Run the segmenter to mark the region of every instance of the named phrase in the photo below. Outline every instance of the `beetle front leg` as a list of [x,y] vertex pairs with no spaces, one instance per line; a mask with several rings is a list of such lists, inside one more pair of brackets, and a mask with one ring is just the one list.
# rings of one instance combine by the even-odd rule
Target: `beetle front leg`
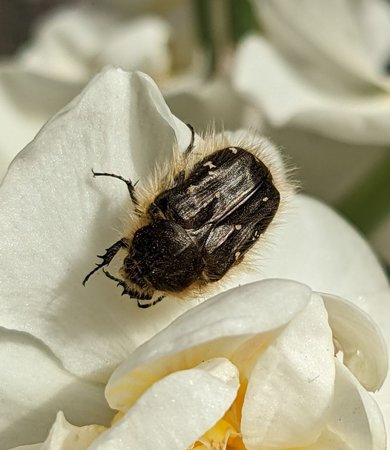
[[102,261],[101,263],[96,264],[97,267],[96,267],[89,273],[87,275],[83,281],[83,283],[84,287],[86,283],[90,277],[92,275],[98,270],[109,264],[121,248],[123,248],[127,247],[127,243],[123,238],[115,243],[110,247],[106,249],[106,253],[103,255],[96,255],[103,260]]
[[128,295],[129,297],[137,299],[137,304],[139,300],[151,300],[153,296],[152,294],[146,293],[141,293],[134,289],[128,286],[126,282],[122,279],[118,278],[114,276],[106,270],[103,269],[104,274],[109,278],[114,281],[117,282],[117,286],[119,286],[123,288],[122,296],[124,295]]
[[137,300],[137,305],[140,309],[141,308],[145,309],[155,305],[156,304],[162,301],[165,297],[166,296],[159,296],[155,301],[148,303],[143,304],[138,301],[140,300]]
[[137,299],[137,307],[145,309],[151,307],[163,300],[166,296],[161,296],[152,302],[149,302],[144,304],[140,303],[140,300],[152,300],[153,295],[145,293],[141,293],[129,287],[124,280],[118,278],[112,275],[106,270],[103,269],[104,274],[109,278],[117,283],[117,285],[122,287],[123,291],[121,295],[129,295],[129,297]]

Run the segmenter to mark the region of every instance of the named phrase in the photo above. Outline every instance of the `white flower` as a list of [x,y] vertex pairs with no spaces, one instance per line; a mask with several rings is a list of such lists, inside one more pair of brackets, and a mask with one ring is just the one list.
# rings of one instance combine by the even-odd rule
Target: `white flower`
[[[87,443],[77,449],[129,449],[152,450],[156,448],[170,450],[192,448],[223,449],[307,448],[319,450],[324,448],[355,449],[386,449],[385,430],[380,412],[373,399],[334,355],[331,326],[335,325],[333,333],[344,352],[344,360],[366,386],[373,390],[379,388],[387,372],[386,348],[376,327],[367,316],[351,304],[340,299],[314,294],[307,286],[286,280],[265,280],[225,292],[184,314],[156,336],[136,350],[113,374],[106,387],[106,395],[111,407],[119,411],[112,427],[97,437],[99,430],[89,427],[71,430]],[[61,449],[60,439],[68,427],[60,414],[44,448]]]
[[390,59],[390,6],[386,0],[341,1],[331,0],[324,5],[321,1],[252,0],[265,34],[266,38],[254,35],[246,39],[241,45],[235,67],[235,83],[238,89],[245,93],[261,107],[272,125],[276,126],[291,125],[320,133],[344,141],[361,145],[366,144],[389,145],[390,133],[388,125],[390,114],[390,79],[386,73],[386,67]]
[[15,62],[20,68],[32,73],[63,81],[85,84],[102,67],[110,64],[130,70],[140,69],[149,74],[154,78],[162,81],[169,78],[172,64],[172,55],[169,49],[169,43],[172,37],[172,28],[166,20],[153,16],[148,16],[120,18],[115,13],[86,7],[82,8],[57,9],[39,25],[33,39],[20,53],[16,55]]
[[[175,140],[182,149],[187,147],[190,137],[189,129],[171,114],[155,84],[146,75],[111,69],[97,76],[79,97],[48,122],[30,145],[17,156],[1,186],[0,257],[0,324],[2,328],[0,385],[2,409],[5,413],[0,416],[0,440],[7,447],[44,439],[57,411],[64,410],[65,416],[75,425],[95,423],[108,425],[110,413],[104,402],[103,388],[115,368],[139,346],[195,304],[165,301],[146,311],[138,309],[135,302],[120,296],[120,290],[102,275],[96,275],[85,289],[81,282],[95,260],[95,255],[114,241],[128,207],[128,193],[120,183],[92,179],[91,168],[116,173],[136,181],[146,179],[155,165],[169,160]],[[265,278],[288,278],[308,284],[312,289],[348,298],[367,312],[379,323],[388,342],[390,338],[386,323],[389,312],[389,290],[386,278],[367,244],[346,224],[328,208],[309,198],[298,196],[293,201],[291,212],[285,216],[285,223],[274,230],[270,245],[264,245],[259,260],[254,261],[260,272],[244,274],[230,286]],[[386,382],[377,398],[387,421],[390,417],[389,386]]]
[[87,6],[56,10],[40,23],[32,40],[14,57],[0,65],[0,114],[2,121],[2,132],[0,136],[0,181],[3,176],[11,160],[36,134],[44,123],[77,95],[88,81],[106,65],[113,65],[128,70],[141,70],[152,76],[166,91],[168,95],[175,95],[175,103],[181,100],[176,98],[179,91],[188,89],[188,86],[194,86],[198,89],[204,74],[204,65],[189,17],[191,9],[188,4],[181,4],[166,12],[165,17],[151,16],[146,7],[144,11],[135,5],[126,12],[109,8],[102,9]]
[[[260,110],[269,126],[267,132],[278,145],[286,147],[300,171],[301,180],[306,191],[349,212],[351,220],[361,227],[384,259],[390,264],[390,217],[375,212],[386,211],[386,203],[375,204],[369,212],[364,209],[369,200],[360,200],[373,184],[381,184],[381,191],[387,190],[385,168],[389,166],[390,130],[388,126],[390,115],[390,3],[385,0],[330,0],[325,3],[319,0],[251,0],[263,34],[253,34],[242,41],[238,49],[233,70],[233,85]],[[382,184],[375,175],[382,170]],[[357,197],[360,201],[353,211],[353,205]],[[357,218],[356,210],[366,211]],[[364,214],[372,220],[365,221]]]

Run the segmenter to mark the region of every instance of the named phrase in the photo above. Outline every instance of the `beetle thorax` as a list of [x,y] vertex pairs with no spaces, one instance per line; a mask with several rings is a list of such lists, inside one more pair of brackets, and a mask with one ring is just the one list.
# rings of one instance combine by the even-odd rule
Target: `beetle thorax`
[[132,241],[129,255],[125,258],[122,270],[124,277],[142,289],[152,289],[170,292],[180,292],[199,279],[204,268],[204,263],[197,245],[180,225],[168,220],[157,220],[137,230]]

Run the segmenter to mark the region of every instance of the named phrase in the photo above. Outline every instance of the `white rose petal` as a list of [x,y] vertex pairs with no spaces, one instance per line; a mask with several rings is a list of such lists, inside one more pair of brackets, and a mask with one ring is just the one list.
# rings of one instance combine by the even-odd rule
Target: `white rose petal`
[[94,62],[97,68],[103,67],[107,65],[113,65],[129,71],[134,70],[140,70],[150,75],[156,82],[163,81],[169,76],[172,64],[169,45],[171,30],[168,24],[164,21],[156,17],[145,17],[118,26],[101,44],[99,51]]
[[[374,80],[378,62],[379,46],[382,50],[385,44],[390,51],[390,46],[388,42],[390,22],[390,9],[383,0],[361,0],[358,5],[354,0],[329,0],[325,9],[321,0],[294,0],[286,2],[285,0],[252,0],[257,12],[263,23],[268,35],[274,43],[291,57],[310,60],[318,64],[317,71],[301,64],[301,71],[319,83],[329,86],[336,83],[343,83],[346,90]],[[376,36],[366,36],[368,27],[367,19],[372,19],[369,14],[374,7],[376,15],[381,10],[382,22],[376,24],[384,27],[376,30]],[[323,77],[318,76],[322,70]]]
[[237,368],[226,359],[220,358],[213,361],[208,361],[196,368],[173,373],[157,382],[147,390],[117,424],[95,441],[90,450],[123,450],[127,449],[148,450],[162,449],[171,450],[184,450],[199,438],[219,420],[234,401],[239,385],[238,373]]
[[0,65],[0,115],[2,122],[2,127],[0,135],[0,182],[6,173],[8,166],[14,157],[28,142],[32,140],[43,124],[69,101],[81,91],[81,85],[77,83],[69,83],[34,74],[28,71],[24,72],[15,66],[11,64],[7,65]]
[[370,241],[376,249],[382,249],[381,254],[385,261],[390,265],[390,211],[383,220],[379,223],[378,223],[376,227],[370,235]]
[[390,80],[384,73],[389,53],[390,6],[383,0],[364,0],[357,3],[353,0],[340,1],[330,0],[325,9],[319,0],[309,1],[253,0],[262,27],[266,38],[254,35],[243,40],[239,48],[233,75],[234,85],[259,106],[273,126],[294,126],[360,145],[365,144],[388,145],[390,136],[387,124],[390,117]]
[[121,20],[112,12],[85,7],[80,7],[56,10],[41,23],[35,34],[34,38],[14,60],[20,71],[32,72],[54,79],[71,82],[86,83],[92,75],[106,65],[110,64],[129,70],[142,70],[157,79],[163,79],[168,76],[171,65],[169,42],[171,31],[167,21],[157,17],[147,16],[130,20],[125,18]]
[[96,425],[77,427],[69,423],[65,418],[63,413],[59,412],[47,438],[44,443],[40,444],[28,445],[15,448],[12,450],[86,450],[97,437],[104,431],[104,427]]
[[361,145],[366,144],[387,145],[390,139],[390,133],[387,124],[390,118],[390,106],[389,95],[379,93],[370,97],[356,97],[347,96],[342,102],[325,91],[317,89],[295,71],[268,41],[258,36],[250,36],[241,43],[238,52],[233,75],[234,83],[238,90],[254,101],[266,115],[273,126],[278,127],[288,125],[300,127],[307,130],[319,132],[334,138]]
[[[240,345],[254,335],[262,335],[266,338],[292,320],[305,306],[310,298],[310,288],[301,284],[284,280],[265,280],[260,282],[246,285],[220,294],[189,311],[177,319],[167,328],[134,351],[115,371],[107,384],[106,397],[111,407],[120,410],[127,410],[137,397],[147,386],[168,373],[186,365],[192,366],[202,360],[216,356],[231,357]],[[216,321],[215,310],[219,314]]]
[[340,345],[343,353],[343,362],[366,389],[372,391],[380,389],[387,375],[388,367],[387,349],[385,341],[377,325],[370,316],[346,300],[325,294],[321,294],[329,315],[329,323],[332,329],[333,335],[336,340]]
[[55,10],[39,23],[32,40],[28,43],[16,57],[15,61],[20,71],[26,71],[54,79],[71,82],[84,83],[90,78],[93,61],[107,36],[114,30],[117,23],[113,15],[94,9],[90,9],[83,7],[75,8],[62,8]]
[[259,266],[259,270],[263,278],[282,278],[293,279],[306,284],[316,291],[325,292],[351,300],[375,318],[375,310],[383,311],[383,300],[376,294],[389,288],[388,281],[384,272],[376,257],[366,241],[343,219],[328,207],[314,199],[301,195],[293,197],[289,210],[284,217],[284,223],[270,239],[271,246],[265,248],[260,255],[263,259],[259,258],[255,264]]
[[[380,328],[387,344],[387,360],[389,360],[390,344],[390,330],[389,326],[390,308],[390,292],[388,289],[376,294],[379,302],[378,308],[374,311],[372,311],[371,316]],[[375,393],[374,397],[380,407],[385,420],[386,426],[389,431],[390,427],[390,379],[388,375],[383,385],[379,391]]]
[[323,432],[318,440],[314,444],[304,448],[304,450],[328,450],[332,449],[343,450],[354,450],[354,448],[347,442],[339,436],[331,431],[327,427]]
[[45,438],[58,410],[63,410],[67,416],[73,423],[80,424],[88,422],[100,424],[109,424],[114,412],[108,408],[104,395],[104,386],[79,379],[65,371],[59,362],[43,344],[24,333],[6,331],[4,329],[0,331],[0,358],[1,362],[0,379],[0,401],[1,405],[0,424],[0,449],[6,449],[12,446],[41,441]]
[[289,323],[281,333],[259,357],[250,377],[242,411],[241,429],[244,442],[248,450],[254,450],[263,447],[277,448],[298,447],[308,445],[315,441],[319,436],[326,423],[327,415],[333,400],[333,389],[335,375],[332,336],[327,319],[327,314],[321,298],[318,294],[313,294],[311,300],[303,311]]
[[336,360],[336,379],[334,401],[328,426],[331,431],[342,438],[346,442],[355,450],[386,450],[386,433],[381,412],[372,397],[363,389],[359,383],[348,370],[340,362]]

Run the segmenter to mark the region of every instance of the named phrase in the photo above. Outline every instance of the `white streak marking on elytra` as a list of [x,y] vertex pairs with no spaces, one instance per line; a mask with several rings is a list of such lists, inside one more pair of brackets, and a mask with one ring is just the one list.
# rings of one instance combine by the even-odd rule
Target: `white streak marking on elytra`
[[205,167],[209,167],[211,169],[216,168],[216,164],[215,166],[211,161],[208,161],[202,165]]

